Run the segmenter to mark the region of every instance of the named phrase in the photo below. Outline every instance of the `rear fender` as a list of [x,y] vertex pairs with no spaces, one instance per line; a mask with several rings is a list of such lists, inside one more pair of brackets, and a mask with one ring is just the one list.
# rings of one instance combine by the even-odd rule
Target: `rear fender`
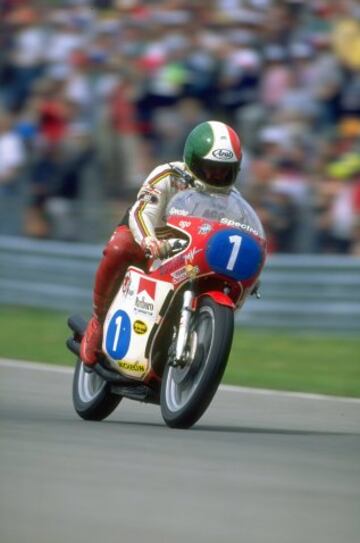
[[215,290],[211,290],[213,291],[208,291],[203,293],[195,299],[195,310],[201,300],[204,296],[208,296],[214,300],[217,304],[229,307],[234,310],[235,310],[236,307],[233,301],[228,295],[223,292]]

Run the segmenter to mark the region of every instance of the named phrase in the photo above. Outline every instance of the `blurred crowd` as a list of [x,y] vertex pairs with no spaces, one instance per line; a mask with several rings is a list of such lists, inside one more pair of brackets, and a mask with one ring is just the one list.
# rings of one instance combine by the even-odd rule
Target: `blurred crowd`
[[286,253],[338,253],[360,255],[360,3],[356,0],[77,0],[49,1],[2,0],[0,8],[0,231],[37,237],[75,240],[86,239],[84,231],[91,232],[91,242],[102,236],[101,230],[87,229],[92,217],[107,217],[114,227],[122,212],[154,165],[181,158],[186,135],[196,124],[207,119],[224,120],[239,132],[244,146],[243,166],[237,183],[240,190],[258,212],[265,226],[271,251]]

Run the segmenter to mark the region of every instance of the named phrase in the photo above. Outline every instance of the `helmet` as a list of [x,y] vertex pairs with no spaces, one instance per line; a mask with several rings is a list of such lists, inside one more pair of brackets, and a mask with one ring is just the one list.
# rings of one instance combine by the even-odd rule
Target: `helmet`
[[184,162],[192,174],[200,181],[203,188],[218,191],[227,191],[234,184],[239,171],[242,158],[241,143],[239,138],[235,131],[229,126],[221,122],[215,121],[208,121],[200,124],[193,129],[186,139],[184,151]]

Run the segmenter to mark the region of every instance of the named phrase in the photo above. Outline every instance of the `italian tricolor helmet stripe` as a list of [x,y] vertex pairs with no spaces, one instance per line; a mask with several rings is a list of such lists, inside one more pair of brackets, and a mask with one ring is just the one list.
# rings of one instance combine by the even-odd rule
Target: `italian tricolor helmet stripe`
[[214,121],[210,121],[203,124],[208,126],[209,133],[209,145],[211,139],[211,144],[202,158],[224,162],[237,162],[241,157],[241,144],[238,136],[232,128],[222,122]]
[[[208,121],[200,124],[193,129],[187,138],[184,149],[184,162],[193,175],[199,180],[216,187],[228,187],[234,183],[239,170],[242,158],[241,145],[239,137],[233,129],[224,123],[217,121]],[[213,169],[210,163],[214,163]],[[221,169],[217,168],[221,165]]]
[[235,155],[238,161],[242,157],[242,152],[240,140],[237,134],[236,133],[231,127],[227,126],[231,142],[232,147],[234,151]]
[[[241,144],[238,136],[234,130],[229,126],[219,121],[209,121],[200,124],[193,130],[189,136],[185,150],[185,155],[195,154],[198,157],[215,161],[228,162],[238,162],[241,158]],[[189,155],[189,160],[191,160]]]

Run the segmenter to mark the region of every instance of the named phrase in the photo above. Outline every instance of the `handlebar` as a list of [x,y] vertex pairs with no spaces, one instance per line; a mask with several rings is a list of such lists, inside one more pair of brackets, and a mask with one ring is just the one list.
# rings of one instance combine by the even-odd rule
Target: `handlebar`
[[177,238],[170,238],[170,239],[166,241],[168,242],[171,248],[171,253],[173,254],[177,254],[175,253],[179,252],[185,248],[188,242],[186,240]]
[[[164,258],[164,259],[174,255],[184,249],[188,242],[186,240],[177,238],[171,238],[165,241],[169,244],[169,247],[168,256]],[[145,258],[149,260],[152,256],[150,251],[149,250],[145,250]]]

